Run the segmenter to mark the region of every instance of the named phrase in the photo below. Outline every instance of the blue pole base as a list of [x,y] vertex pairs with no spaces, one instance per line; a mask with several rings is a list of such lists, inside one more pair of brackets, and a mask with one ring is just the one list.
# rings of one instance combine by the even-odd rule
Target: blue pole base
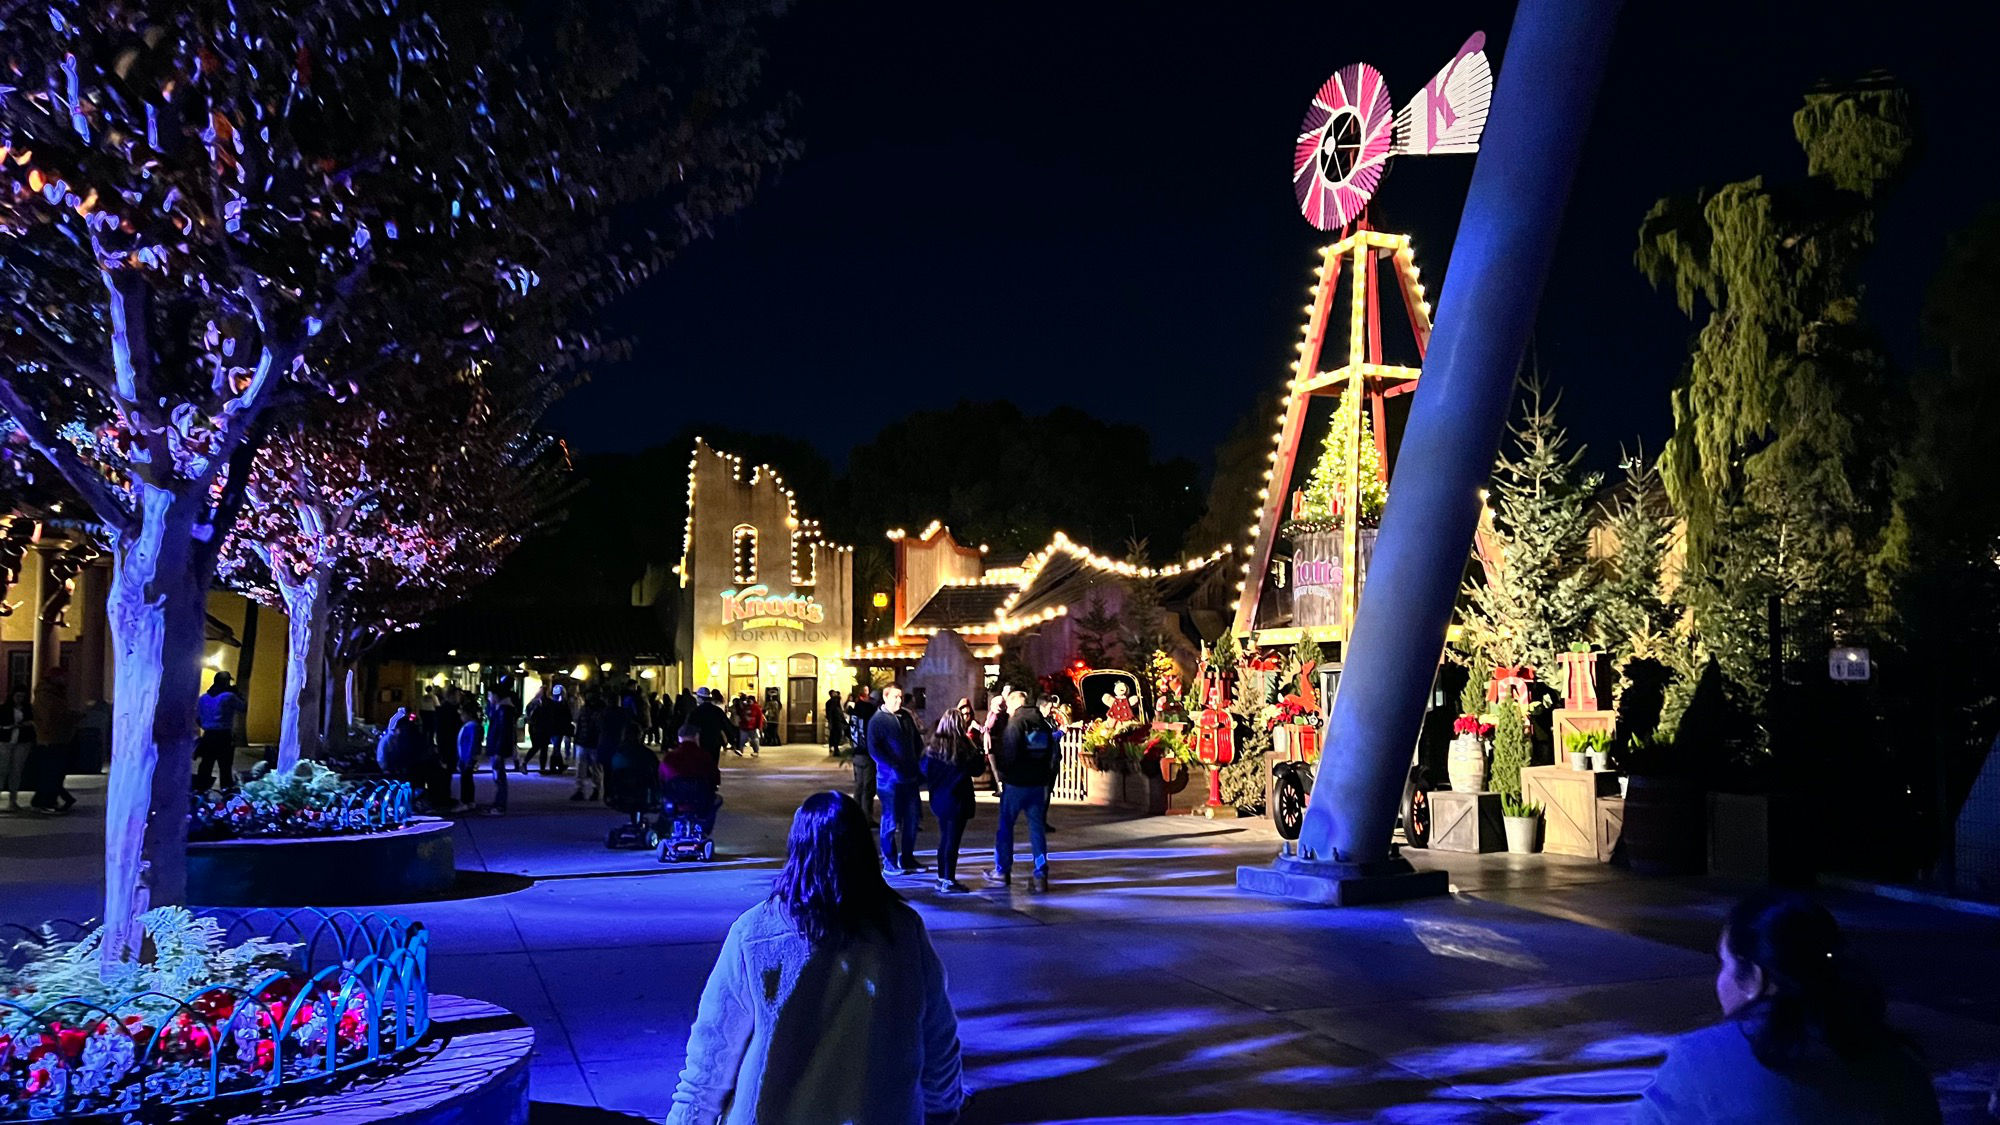
[[1449,873],[1442,870],[1419,871],[1401,856],[1361,864],[1280,856],[1269,866],[1238,866],[1237,887],[1241,890],[1318,905],[1337,906],[1357,906],[1445,895],[1449,889]]

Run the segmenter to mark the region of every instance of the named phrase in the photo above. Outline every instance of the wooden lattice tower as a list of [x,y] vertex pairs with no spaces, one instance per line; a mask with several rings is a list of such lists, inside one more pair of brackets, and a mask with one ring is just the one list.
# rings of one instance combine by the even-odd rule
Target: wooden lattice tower
[[[1343,641],[1351,630],[1360,582],[1353,581],[1359,550],[1360,483],[1358,478],[1361,411],[1334,415],[1355,427],[1349,438],[1348,478],[1342,486],[1342,577],[1338,625],[1256,629],[1258,601],[1266,593],[1268,572],[1285,517],[1310,406],[1316,397],[1356,394],[1371,417],[1384,482],[1390,466],[1386,400],[1414,392],[1422,368],[1384,363],[1381,285],[1393,285],[1401,297],[1421,364],[1431,333],[1430,311],[1408,236],[1368,230],[1365,219],[1341,239],[1322,249],[1303,332],[1259,499],[1239,589],[1233,632],[1252,643],[1267,645],[1291,643],[1306,635],[1317,641]],[[1346,363],[1336,369],[1320,369],[1342,279],[1346,279],[1348,346]]]

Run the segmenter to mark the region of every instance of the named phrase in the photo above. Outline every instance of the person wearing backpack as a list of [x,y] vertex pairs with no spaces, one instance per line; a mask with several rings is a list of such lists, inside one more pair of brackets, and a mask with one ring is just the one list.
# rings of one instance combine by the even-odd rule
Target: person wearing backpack
[[1009,717],[1002,735],[997,763],[1002,789],[995,849],[995,865],[987,875],[1002,885],[1011,885],[1015,821],[1025,812],[1028,821],[1033,870],[1031,890],[1047,891],[1047,797],[1058,767],[1058,734],[1049,717],[1058,701],[1054,695],[1042,694],[1036,708],[1029,709],[1027,692],[1017,688],[1008,695]]

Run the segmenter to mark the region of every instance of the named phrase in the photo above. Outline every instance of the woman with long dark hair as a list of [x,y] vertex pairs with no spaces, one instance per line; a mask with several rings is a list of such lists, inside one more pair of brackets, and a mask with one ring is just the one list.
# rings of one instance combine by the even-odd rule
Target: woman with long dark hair
[[1636,1122],[1809,1122],[1813,1125],[1937,1122],[1942,1115],[1928,1074],[1907,1042],[1887,1023],[1884,997],[1851,963],[1838,924],[1828,910],[1801,894],[1773,890],[1750,895],[1731,911],[1719,940],[1716,992],[1725,1019],[1677,1040],[1635,1111]]
[[672,1125],[815,1122],[908,1125],[955,1116],[964,1099],[957,1025],[939,960],[918,915],[884,882],[872,830],[856,801],[842,792],[814,793],[800,806],[789,834],[786,862],[769,896],[735,921],[703,992],[668,1121]]
[[956,880],[957,863],[963,836],[976,807],[973,779],[985,772],[985,757],[972,741],[969,732],[970,702],[961,698],[957,706],[943,713],[935,729],[932,742],[921,762],[922,775],[930,791],[930,802],[939,829],[937,889],[944,894],[967,894],[969,889]]

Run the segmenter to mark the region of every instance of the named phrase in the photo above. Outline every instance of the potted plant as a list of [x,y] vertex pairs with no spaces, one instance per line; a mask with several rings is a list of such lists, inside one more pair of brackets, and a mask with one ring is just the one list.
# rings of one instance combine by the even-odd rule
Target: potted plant
[[1565,740],[1570,768],[1579,771],[1591,771],[1599,768],[1602,751],[1605,740],[1603,733],[1598,731],[1580,732],[1572,731]]
[[1504,828],[1508,851],[1514,854],[1534,854],[1540,850],[1540,833],[1543,810],[1540,806],[1513,796],[1502,797]]
[[1494,729],[1493,723],[1483,722],[1478,715],[1466,714],[1459,717],[1454,724],[1454,737],[1450,745],[1447,758],[1447,775],[1450,787],[1454,792],[1479,792],[1484,790],[1488,773],[1488,761]]

